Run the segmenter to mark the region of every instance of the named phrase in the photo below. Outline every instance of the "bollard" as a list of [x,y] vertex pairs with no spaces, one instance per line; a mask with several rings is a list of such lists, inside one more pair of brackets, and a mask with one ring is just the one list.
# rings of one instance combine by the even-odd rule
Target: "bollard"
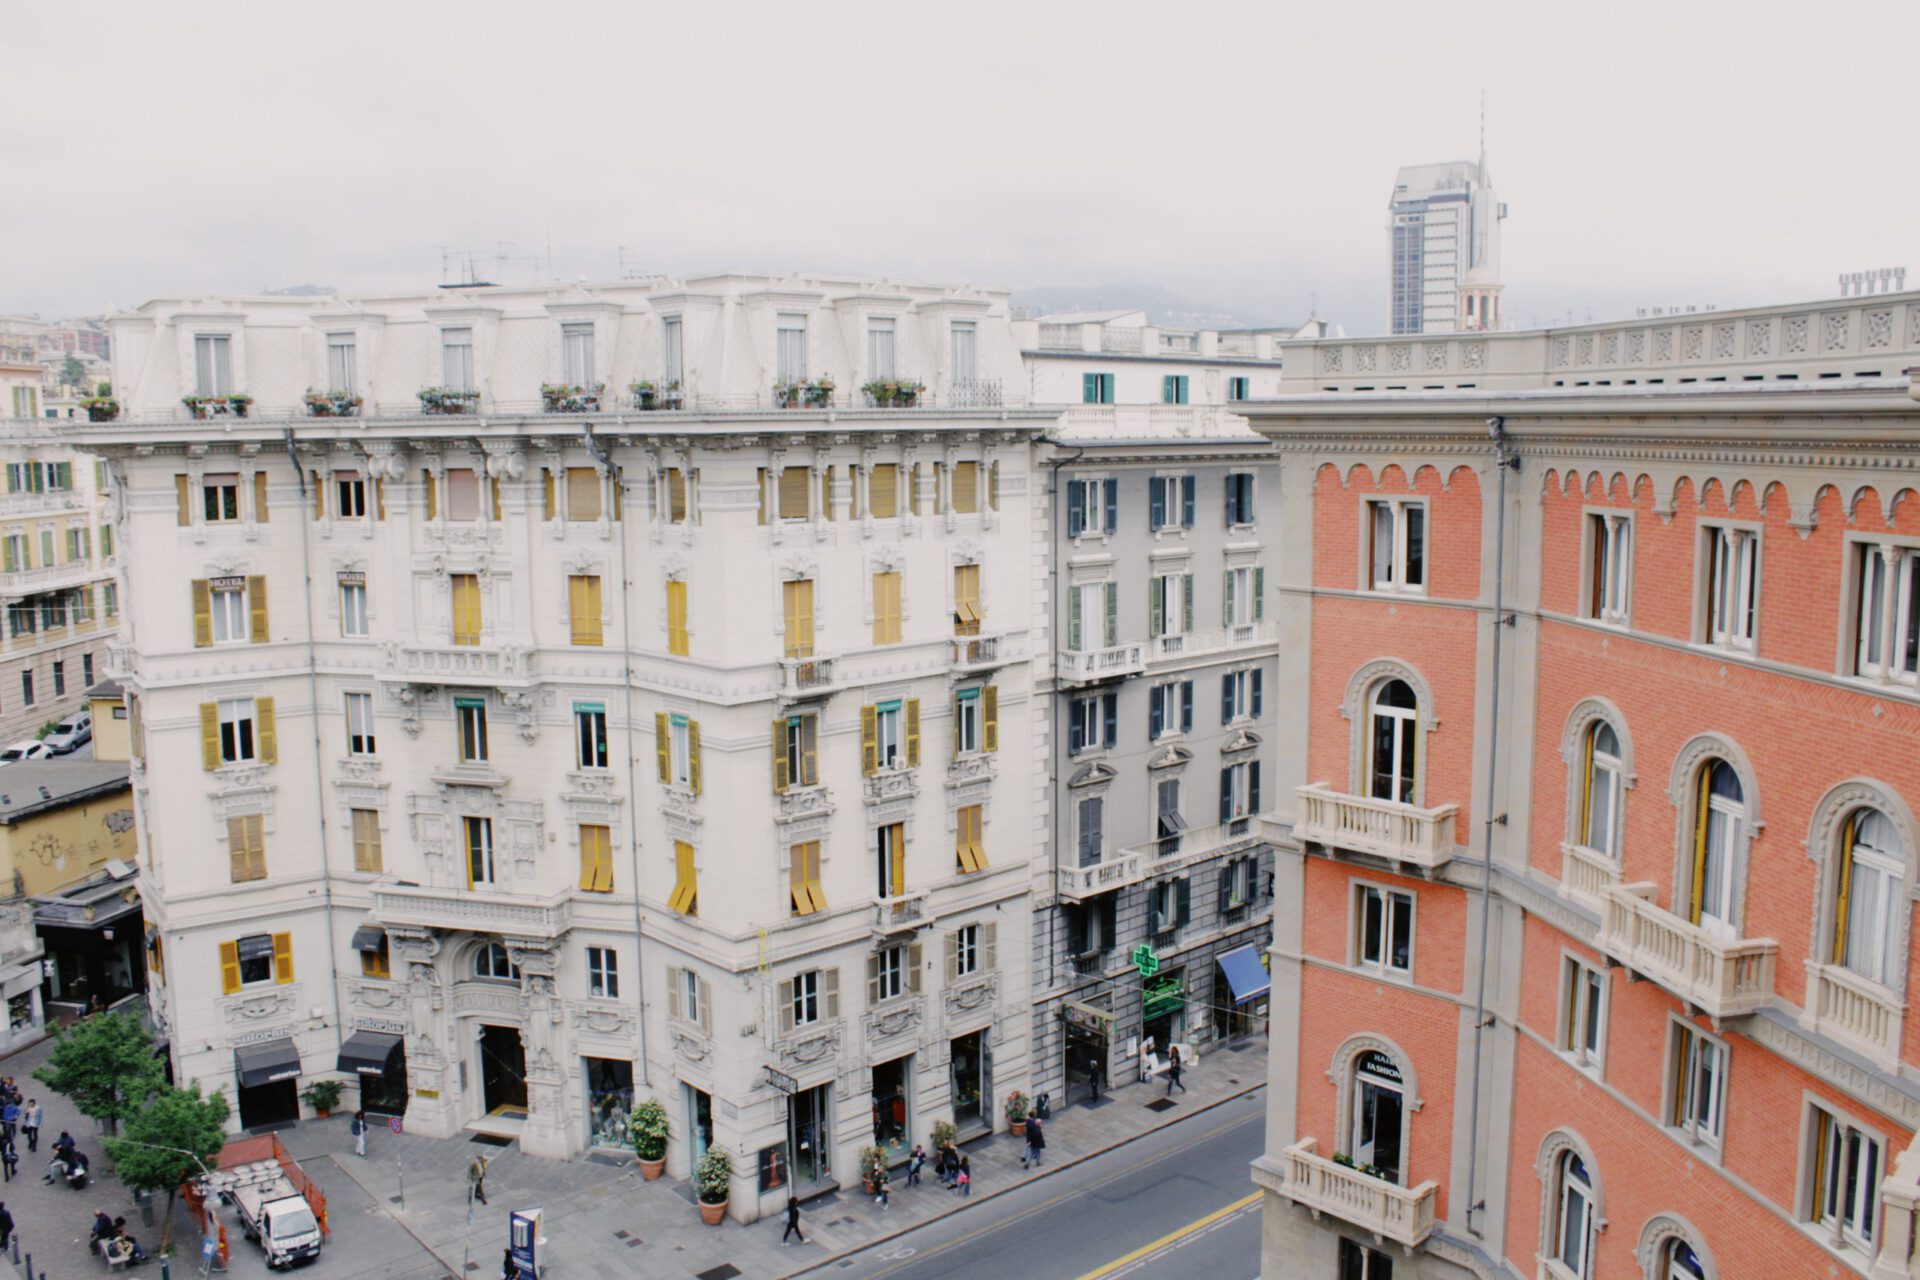
[[160,1272],[161,1280],[170,1280],[170,1258],[163,1253],[160,1258]]

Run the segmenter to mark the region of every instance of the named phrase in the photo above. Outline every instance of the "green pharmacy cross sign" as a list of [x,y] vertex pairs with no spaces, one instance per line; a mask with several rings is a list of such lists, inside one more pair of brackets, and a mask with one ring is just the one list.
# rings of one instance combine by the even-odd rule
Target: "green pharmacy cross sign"
[[1142,978],[1153,977],[1159,970],[1159,959],[1150,946],[1143,944],[1134,949],[1130,957]]

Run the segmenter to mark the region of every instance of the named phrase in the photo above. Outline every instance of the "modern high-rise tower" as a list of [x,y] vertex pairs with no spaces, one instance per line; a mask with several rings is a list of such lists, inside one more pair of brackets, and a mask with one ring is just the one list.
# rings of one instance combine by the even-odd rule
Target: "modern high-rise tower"
[[1493,192],[1484,150],[1477,162],[1461,161],[1408,166],[1398,171],[1391,201],[1391,332],[1397,334],[1496,329],[1499,322],[1499,259],[1500,225],[1508,211]]

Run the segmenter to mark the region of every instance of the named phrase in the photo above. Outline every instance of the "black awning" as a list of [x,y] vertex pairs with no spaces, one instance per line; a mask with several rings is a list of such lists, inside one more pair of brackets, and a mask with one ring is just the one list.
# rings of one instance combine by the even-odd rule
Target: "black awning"
[[275,1039],[235,1049],[235,1070],[241,1087],[249,1088],[279,1081],[297,1078],[301,1073],[301,1060],[297,1049],[290,1036]]
[[341,1046],[336,1069],[342,1072],[366,1075],[384,1075],[391,1065],[404,1061],[404,1042],[402,1037],[393,1034],[362,1029],[354,1032]]
[[352,938],[352,947],[357,951],[365,953],[377,953],[385,947],[385,935],[383,930],[376,926],[363,925],[356,928]]

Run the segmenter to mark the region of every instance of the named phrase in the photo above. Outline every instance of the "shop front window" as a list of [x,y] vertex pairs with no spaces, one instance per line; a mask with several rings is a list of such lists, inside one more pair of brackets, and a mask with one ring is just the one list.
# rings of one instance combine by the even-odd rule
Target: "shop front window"
[[910,1143],[909,1133],[908,1086],[910,1078],[910,1059],[902,1058],[872,1067],[873,1143],[885,1151],[889,1163],[904,1159]]
[[583,1062],[586,1082],[590,1145],[623,1149],[630,1146],[629,1119],[633,1103],[633,1067],[631,1061],[585,1058]]

